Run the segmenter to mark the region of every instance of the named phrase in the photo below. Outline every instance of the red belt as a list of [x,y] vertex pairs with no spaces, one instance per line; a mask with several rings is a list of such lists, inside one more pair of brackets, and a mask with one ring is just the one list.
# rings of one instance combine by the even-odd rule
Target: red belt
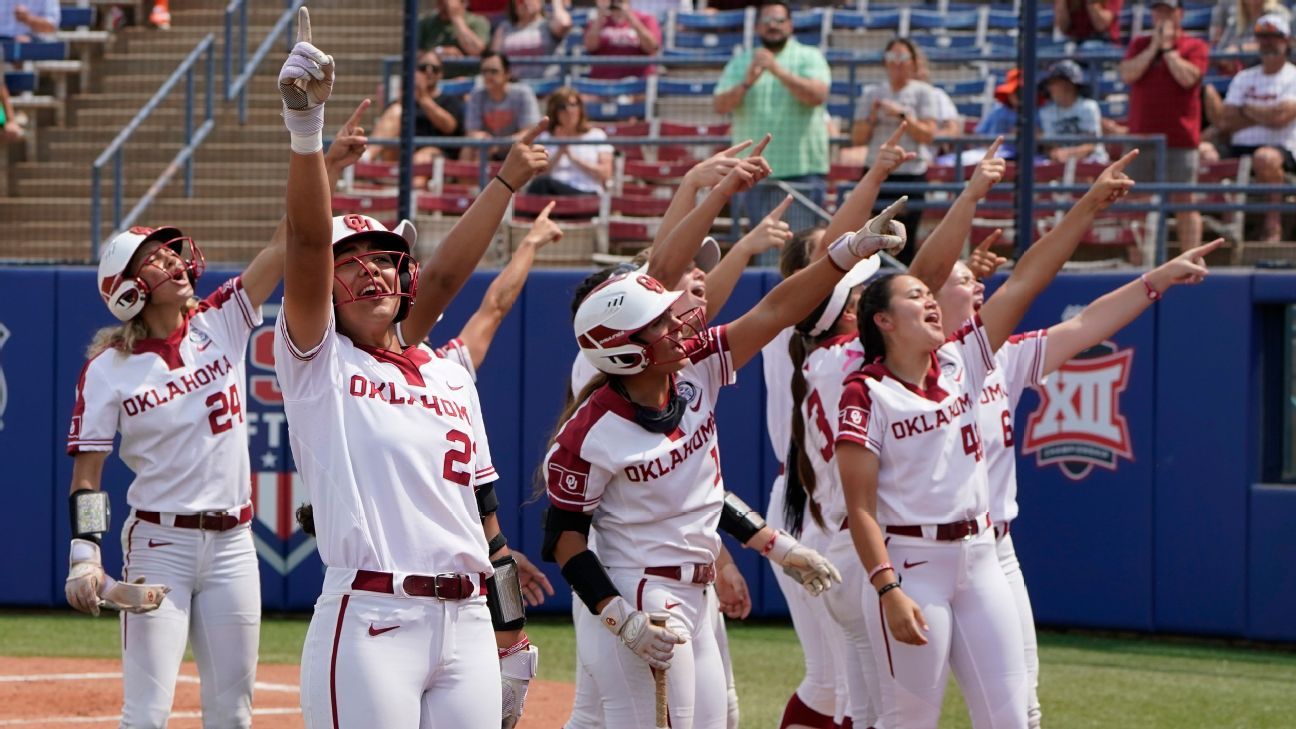
[[[408,575],[402,583],[404,593],[411,596],[434,597],[443,600],[462,600],[478,595],[485,595],[487,575],[483,574],[478,575],[479,588],[474,588],[472,575],[458,573],[445,573],[433,576],[419,575]],[[395,594],[394,585],[394,575],[390,573],[365,570],[357,570],[350,589],[389,594]]]
[[1010,527],[1011,521],[1006,521],[994,526],[994,528],[996,539],[1000,539],[1010,533]]
[[[172,526],[182,528],[187,528],[214,531],[226,531],[247,523],[253,518],[253,506],[249,504],[240,509],[237,515],[226,512],[203,512],[191,514],[176,514]],[[146,511],[136,511],[135,516],[141,520],[159,525],[163,524],[162,514],[158,512]]]
[[[984,527],[980,523],[980,519],[970,520],[937,525],[935,539],[942,541],[955,541],[969,538],[979,533],[983,528],[989,528],[991,524],[990,516],[986,514]],[[923,527],[916,525],[903,525],[899,526],[887,526],[885,530],[887,534],[924,538]]]
[[[714,564],[701,564],[693,566],[691,582],[695,584],[709,584],[715,581],[715,569]],[[682,582],[683,569],[679,566],[669,566],[667,567],[650,567],[643,569],[646,575],[662,577]]]

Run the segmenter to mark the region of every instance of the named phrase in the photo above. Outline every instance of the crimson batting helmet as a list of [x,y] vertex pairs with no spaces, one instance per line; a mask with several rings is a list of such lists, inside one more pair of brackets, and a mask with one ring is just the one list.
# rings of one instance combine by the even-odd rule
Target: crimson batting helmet
[[[335,254],[335,268],[353,261],[359,263],[368,274],[375,291],[369,294],[362,293],[368,286],[363,287],[360,292],[352,291],[343,281],[335,278],[350,298],[336,301],[337,305],[392,296],[400,297],[400,302],[394,322],[399,322],[407,316],[410,304],[416,296],[418,277],[418,264],[411,254],[412,247],[417,239],[416,227],[409,220],[402,220],[394,230],[389,230],[379,221],[369,216],[358,214],[348,214],[333,217],[332,234],[332,243]],[[396,253],[397,292],[383,292],[377,277],[365,263],[364,259],[385,254]],[[374,249],[369,251],[336,258],[336,252],[340,245],[362,240],[369,241]]]
[[173,250],[185,263],[185,271],[192,286],[205,270],[205,259],[199,247],[176,227],[166,226],[156,228],[134,226],[112,238],[101,252],[98,270],[99,293],[110,311],[119,321],[128,321],[135,317],[146,305],[152,287],[138,274],[145,266],[152,265],[151,258],[142,262],[134,273],[127,273],[133,257],[147,241],[162,240],[162,246]]
[[[646,344],[634,341],[632,337],[650,325],[671,308],[683,292],[669,291],[641,269],[613,277],[591,291],[578,307],[573,324],[576,337],[582,353],[598,370],[610,375],[632,375],[643,371],[654,364],[664,364],[653,358],[651,351],[656,342]],[[685,358],[701,344],[705,331],[700,310],[694,309],[681,318],[682,322],[661,337],[673,339],[683,355],[673,361]]]

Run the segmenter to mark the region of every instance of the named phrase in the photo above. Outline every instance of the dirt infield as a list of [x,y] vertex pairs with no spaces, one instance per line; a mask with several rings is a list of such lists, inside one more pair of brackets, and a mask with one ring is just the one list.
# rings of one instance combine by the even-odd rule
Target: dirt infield
[[[18,726],[30,729],[101,729],[117,726],[120,713],[121,695],[120,661],[106,659],[18,658],[0,657],[0,727]],[[261,664],[258,669],[254,701],[254,726],[260,729],[300,729],[304,726],[298,709],[299,667],[295,665]],[[525,717],[519,726],[531,729],[548,729],[562,726],[572,702],[573,686],[567,683],[534,681],[529,692]],[[172,718],[168,725],[172,729],[196,729],[201,727],[199,689],[195,664],[185,662],[177,685]]]

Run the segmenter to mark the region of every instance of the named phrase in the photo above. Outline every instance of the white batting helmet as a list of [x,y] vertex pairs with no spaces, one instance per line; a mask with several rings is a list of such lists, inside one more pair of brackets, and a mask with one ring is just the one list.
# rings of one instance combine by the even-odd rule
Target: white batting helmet
[[579,347],[586,358],[599,370],[607,374],[624,375],[636,374],[651,365],[650,346],[633,341],[631,337],[666,313],[683,292],[669,291],[641,269],[613,277],[596,287],[578,307],[573,324]]
[[126,273],[134,254],[147,242],[153,240],[163,241],[163,245],[170,248],[185,261],[187,274],[192,286],[205,269],[205,260],[201,251],[191,238],[187,237],[177,228],[170,226],[155,228],[134,226],[111,239],[101,252],[98,270],[99,293],[110,311],[119,321],[128,321],[138,314],[146,305],[150,290],[148,283],[135,272],[132,276]]
[[342,259],[335,259],[335,268],[347,262],[386,252],[397,253],[396,263],[398,291],[394,293],[378,293],[362,295],[352,291],[343,282],[339,281],[351,298],[337,301],[338,305],[364,300],[393,296],[402,297],[394,321],[398,322],[404,319],[416,294],[418,277],[418,263],[410,253],[417,238],[415,226],[408,220],[402,220],[394,230],[389,230],[379,221],[363,214],[348,214],[332,217],[332,244],[335,251],[339,245],[359,239],[368,240],[376,246],[374,251],[347,256]]

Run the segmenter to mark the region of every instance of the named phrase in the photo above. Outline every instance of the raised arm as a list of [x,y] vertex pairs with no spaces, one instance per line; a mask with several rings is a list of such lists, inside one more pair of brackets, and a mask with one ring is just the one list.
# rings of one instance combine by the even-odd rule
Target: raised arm
[[917,157],[915,152],[907,152],[898,144],[906,129],[907,123],[902,122],[878,150],[873,165],[842,203],[830,221],[819,246],[812,254],[812,260],[823,255],[827,246],[842,235],[859,229],[870,217],[881,186],[893,171],[902,164]]
[[768,250],[781,247],[793,237],[790,225],[781,219],[794,199],[789,195],[745,236],[738,241],[707,276],[707,321],[713,321],[722,310],[743,272],[752,258]]
[[1134,183],[1123,171],[1138,153],[1137,149],[1131,151],[1104,170],[1091,188],[1064,217],[1059,225],[1031,246],[1018,262],[1009,278],[981,308],[980,313],[992,350],[997,350],[1016,327],[1035,298],[1051,282],[1063,265],[1071,256],[1096,216],[1129,191]]
[[[512,308],[526,281],[537,251],[546,245],[561,239],[563,234],[558,225],[549,219],[549,214],[556,203],[551,201],[541,212],[507,264],[489,286],[478,309],[463,327],[458,336],[466,344],[475,371],[481,365],[503,320]],[[419,341],[406,338],[407,342]]]
[[654,248],[665,240],[690,210],[695,208],[697,195],[700,190],[713,187],[718,184],[739,164],[738,154],[753,144],[751,140],[745,140],[695,165],[686,173],[662,218],[653,242]]
[[933,291],[940,290],[962,252],[963,247],[971,228],[977,205],[987,196],[993,185],[1001,180],[1006,170],[1006,160],[995,158],[1004,137],[998,137],[987,150],[986,155],[976,168],[971,179],[932,233],[918,250],[908,272],[919,279]]
[[1043,371],[1047,373],[1055,371],[1078,353],[1103,341],[1130,323],[1174,285],[1200,283],[1208,273],[1204,258],[1223,244],[1223,238],[1187,251],[1157,268],[1097,299],[1083,309],[1079,315],[1049,328]]
[[285,271],[285,295],[282,313],[288,333],[297,349],[304,351],[314,348],[323,338],[331,315],[333,264],[331,249],[332,222],[330,194],[322,149],[322,136],[324,105],[331,92],[334,79],[332,59],[311,44],[311,26],[307,9],[303,6],[298,13],[298,41],[279,74],[279,86],[284,106],[283,117],[290,134],[292,145],[286,189],[287,228],[286,255],[291,264]]
[[288,222],[286,216],[278,224],[268,245],[253,260],[243,272],[240,281],[253,307],[260,307],[271,295],[283,276],[286,251]]
[[548,127],[549,120],[545,117],[512,146],[499,172],[485,187],[428,260],[422,263],[418,284],[418,295],[401,327],[405,342],[418,342],[429,331],[474,270],[498,229],[514,192],[522,188],[537,174],[547,168],[548,156],[543,146],[534,144],[536,137]]
[[858,262],[882,250],[899,251],[907,239],[903,225],[893,220],[907,201],[907,197],[902,197],[868,222],[857,232],[842,236],[829,247],[827,255],[814,262],[783,281],[766,295],[755,307],[729,325],[727,336],[735,369],[740,368],[759,352],[778,332],[802,320],[826,297],[838,280]]

